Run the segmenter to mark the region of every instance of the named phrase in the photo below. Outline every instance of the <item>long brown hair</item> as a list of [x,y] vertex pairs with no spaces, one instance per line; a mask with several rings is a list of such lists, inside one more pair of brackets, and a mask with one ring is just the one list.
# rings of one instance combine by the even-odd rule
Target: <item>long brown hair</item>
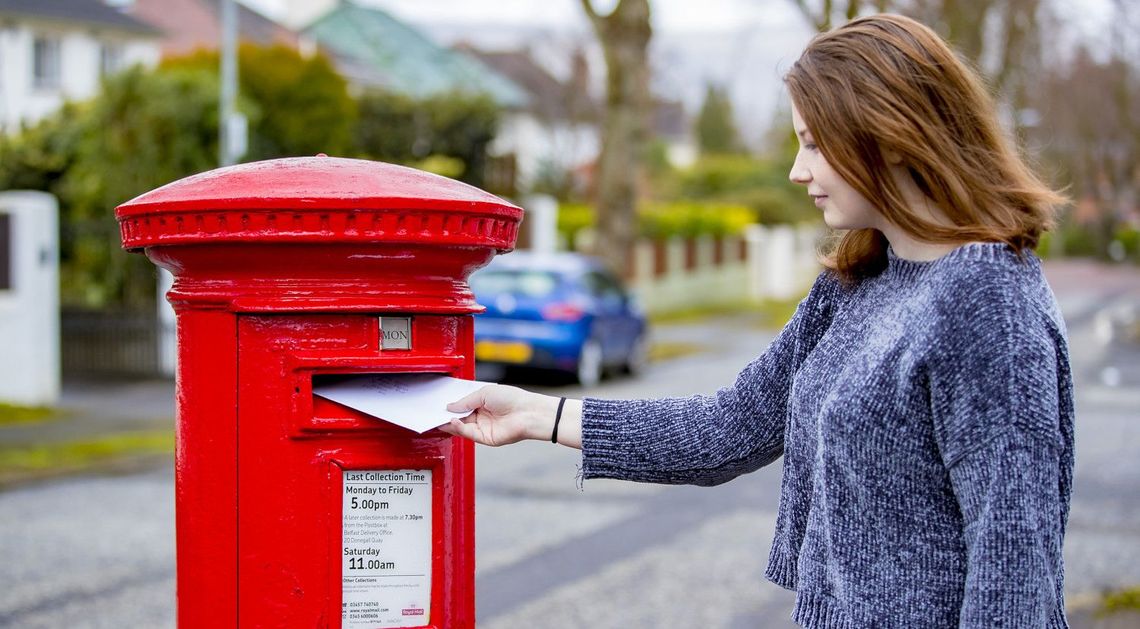
[[[857,19],[814,38],[784,78],[791,97],[820,151],[837,174],[874,204],[885,218],[918,239],[936,243],[1005,242],[1018,252],[1035,247],[1042,233],[1052,227],[1055,207],[1068,201],[1034,174],[999,124],[994,103],[980,77],[930,28],[904,16],[882,14]],[[850,282],[878,274],[886,265],[886,237],[876,229],[848,230],[822,261]],[[889,174],[884,151],[897,153],[915,183],[954,225],[946,228],[911,213],[898,186]]]

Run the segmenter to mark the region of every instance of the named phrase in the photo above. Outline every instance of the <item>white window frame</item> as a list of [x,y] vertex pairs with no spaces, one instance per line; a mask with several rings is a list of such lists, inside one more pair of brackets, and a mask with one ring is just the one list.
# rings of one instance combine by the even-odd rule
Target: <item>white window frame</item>
[[62,83],[62,42],[60,37],[47,34],[38,34],[33,37],[32,52],[32,86],[38,90],[58,90]]
[[124,61],[124,49],[123,45],[117,42],[105,41],[100,44],[100,76],[105,77],[117,73],[123,69]]

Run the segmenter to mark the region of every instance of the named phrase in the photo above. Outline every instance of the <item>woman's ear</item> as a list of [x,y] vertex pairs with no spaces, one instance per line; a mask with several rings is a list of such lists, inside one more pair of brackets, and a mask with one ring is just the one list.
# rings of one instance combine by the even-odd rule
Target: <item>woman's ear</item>
[[883,149],[883,157],[887,164],[893,166],[899,166],[902,162],[902,156],[897,152],[891,149]]

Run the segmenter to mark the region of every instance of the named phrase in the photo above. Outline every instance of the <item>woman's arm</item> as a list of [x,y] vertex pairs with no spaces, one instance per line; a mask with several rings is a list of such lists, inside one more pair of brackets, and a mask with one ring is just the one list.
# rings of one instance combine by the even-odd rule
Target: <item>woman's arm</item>
[[[822,333],[838,280],[825,273],[821,275],[790,321],[764,353],[746,367],[733,384],[712,395],[642,400],[566,400],[559,425],[558,443],[583,449],[583,477],[608,477],[647,482],[717,484],[770,463],[782,454],[787,399],[793,373]],[[445,430],[487,445],[503,445],[525,439],[551,439],[559,398],[531,393],[516,388],[491,385],[448,406],[454,412],[473,411],[466,419],[453,421]]]
[[1020,307],[1019,301],[1006,290],[981,287],[965,301],[970,305],[969,329],[958,329],[944,339],[940,361],[931,370],[931,401],[938,443],[963,520],[967,570],[959,627],[1063,627],[1062,542],[1068,510],[1072,466],[1071,391],[1065,346],[1043,315]]
[[[600,477],[663,483],[718,484],[772,462],[782,454],[787,392],[793,369],[797,325],[794,319],[768,348],[741,372],[733,386],[722,388],[716,394],[676,398],[629,400],[565,400],[558,424],[558,443],[583,450],[583,474],[585,478]],[[491,384],[447,406],[450,412],[472,411],[468,417],[441,427],[443,431],[487,445],[501,446],[527,439],[551,440],[560,398],[530,392],[514,387]]]

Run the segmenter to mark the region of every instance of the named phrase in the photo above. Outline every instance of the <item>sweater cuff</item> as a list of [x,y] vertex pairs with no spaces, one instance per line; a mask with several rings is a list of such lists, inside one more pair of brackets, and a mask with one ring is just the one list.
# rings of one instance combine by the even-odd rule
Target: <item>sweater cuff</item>
[[583,402],[582,417],[582,479],[601,478],[621,478],[623,468],[621,464],[625,457],[621,446],[625,411],[628,401],[585,398]]

